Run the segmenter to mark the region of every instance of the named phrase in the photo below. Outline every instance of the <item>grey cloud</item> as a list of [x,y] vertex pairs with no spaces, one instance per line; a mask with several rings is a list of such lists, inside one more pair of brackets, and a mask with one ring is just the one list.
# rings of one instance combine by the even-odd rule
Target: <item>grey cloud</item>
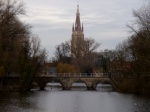
[[[115,48],[115,45],[123,40],[128,37],[128,33],[126,31],[127,29],[126,24],[132,17],[132,9],[138,9],[141,5],[142,0],[104,0],[106,1],[100,0],[80,0],[80,7],[81,23],[82,21],[84,25],[85,35],[87,37],[91,37],[102,44],[100,48],[101,49],[111,48]],[[27,23],[31,24],[33,27],[32,29],[33,33],[39,35],[40,40],[41,38],[42,45],[44,48],[45,46],[48,51],[51,57],[54,52],[55,46],[60,43],[65,41],[71,39],[71,32],[72,24],[73,24],[75,20],[76,12],[77,1],[75,0],[23,0],[26,4],[27,10],[27,16],[25,17],[21,17],[21,19]]]

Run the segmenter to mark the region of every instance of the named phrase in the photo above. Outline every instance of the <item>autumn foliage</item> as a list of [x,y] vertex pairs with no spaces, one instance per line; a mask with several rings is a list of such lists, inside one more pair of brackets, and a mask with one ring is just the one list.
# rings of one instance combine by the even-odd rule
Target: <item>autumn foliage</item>
[[57,68],[57,72],[60,73],[74,73],[76,70],[74,66],[70,64],[64,63],[58,63]]

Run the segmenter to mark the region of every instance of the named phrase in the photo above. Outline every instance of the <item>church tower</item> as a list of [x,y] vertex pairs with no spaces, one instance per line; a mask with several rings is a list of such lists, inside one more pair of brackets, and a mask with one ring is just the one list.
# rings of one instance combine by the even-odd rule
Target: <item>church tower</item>
[[73,58],[77,58],[81,56],[82,56],[83,52],[82,54],[82,50],[81,46],[82,48],[82,43],[84,40],[83,24],[82,22],[82,26],[80,20],[79,5],[77,5],[77,9],[76,18],[75,22],[72,27],[72,33],[71,48],[71,52],[72,50],[71,57]]

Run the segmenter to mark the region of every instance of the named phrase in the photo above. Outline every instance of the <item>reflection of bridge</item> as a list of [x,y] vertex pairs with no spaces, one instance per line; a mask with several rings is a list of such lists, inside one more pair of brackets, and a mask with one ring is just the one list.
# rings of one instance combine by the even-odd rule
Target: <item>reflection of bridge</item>
[[[34,82],[36,82],[42,91],[44,89],[47,83],[53,82],[60,83],[62,86],[64,90],[70,90],[73,83],[80,82],[82,82],[86,84],[88,90],[96,90],[96,87],[98,83],[110,83],[115,90],[117,90],[117,87],[113,80],[110,78],[108,74],[100,73],[96,73],[92,74],[94,73],[89,74],[83,73],[56,73],[58,74],[44,75],[34,77],[33,83]],[[7,76],[6,78],[5,76],[3,80],[10,82],[17,82],[19,81],[19,77],[17,76]]]

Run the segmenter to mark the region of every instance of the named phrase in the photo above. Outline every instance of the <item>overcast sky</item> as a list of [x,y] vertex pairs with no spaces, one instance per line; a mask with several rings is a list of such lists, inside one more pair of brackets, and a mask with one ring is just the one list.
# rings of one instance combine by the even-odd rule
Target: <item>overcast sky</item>
[[[117,44],[121,42],[130,36],[129,28],[127,28],[126,24],[131,22],[132,19],[133,21],[132,10],[136,10],[140,8],[145,2],[147,0],[78,0],[79,1],[80,13],[81,22],[83,22],[84,28],[84,33],[85,37],[89,37],[95,39],[97,43],[101,43],[101,45],[98,51],[106,49],[114,49]],[[21,19],[24,22],[31,25],[32,27],[32,32],[38,36],[40,38],[42,47],[46,48],[50,57],[54,56],[55,46],[61,43],[71,39],[72,27],[72,25],[75,21],[76,12],[77,8],[77,0],[21,0],[25,3],[26,12],[27,16],[22,16]]]

